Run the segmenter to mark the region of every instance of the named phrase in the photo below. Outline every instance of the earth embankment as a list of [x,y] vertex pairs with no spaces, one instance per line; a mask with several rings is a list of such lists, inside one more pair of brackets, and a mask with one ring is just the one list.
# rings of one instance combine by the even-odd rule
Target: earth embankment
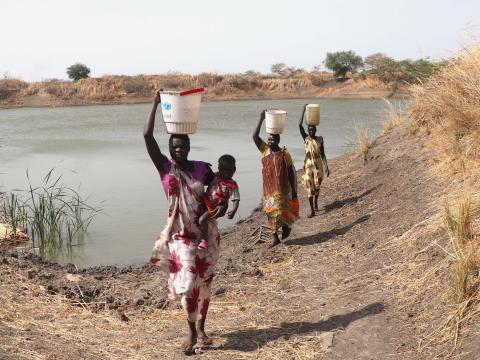
[[[354,152],[330,161],[331,176],[324,181],[320,199],[320,211],[311,219],[307,218],[308,204],[304,191],[300,189],[301,215],[290,236],[277,247],[270,249],[268,232],[262,227],[266,220],[260,209],[223,234],[221,258],[215,280],[207,328],[215,344],[201,355],[211,359],[407,359],[430,358],[442,353],[450,345],[432,340],[431,331],[440,326],[449,307],[444,283],[420,281],[433,269],[440,269],[445,257],[441,249],[447,245],[448,236],[441,226],[441,209],[437,203],[446,184],[429,172],[436,154],[427,148],[421,135],[412,136],[402,126],[377,138],[370,149],[365,162]],[[80,359],[152,359],[181,358],[179,348],[186,331],[185,317],[179,304],[167,299],[161,274],[147,267],[122,269],[106,267],[78,270],[73,266],[61,266],[41,262],[35,259],[3,255],[0,260],[0,336],[0,357],[15,359],[31,358]],[[465,359],[475,359],[473,343],[466,341],[470,348]],[[459,344],[457,354],[466,349]]]

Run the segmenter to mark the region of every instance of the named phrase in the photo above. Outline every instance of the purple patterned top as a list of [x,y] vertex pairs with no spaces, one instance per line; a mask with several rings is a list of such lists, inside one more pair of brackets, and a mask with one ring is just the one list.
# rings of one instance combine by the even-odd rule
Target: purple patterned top
[[[190,176],[194,179],[199,182],[204,186],[210,184],[210,183],[214,177],[214,173],[211,169],[210,164],[202,161],[193,161],[194,165],[194,169]],[[168,196],[168,191],[170,176],[169,174],[171,169],[172,163],[171,159],[169,162],[163,164],[163,170],[165,175],[161,179],[162,184],[166,195]]]

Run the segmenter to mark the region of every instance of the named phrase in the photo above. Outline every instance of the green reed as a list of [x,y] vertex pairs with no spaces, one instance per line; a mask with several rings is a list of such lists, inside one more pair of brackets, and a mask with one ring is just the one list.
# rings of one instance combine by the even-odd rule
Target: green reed
[[27,169],[28,188],[25,192],[25,198],[21,198],[10,193],[11,200],[3,201],[3,211],[9,224],[14,227],[10,219],[16,219],[12,215],[20,210],[24,223],[34,247],[38,248],[41,258],[54,259],[62,249],[66,249],[70,255],[75,241],[79,234],[87,231],[88,227],[94,218],[102,209],[94,207],[88,204],[77,191],[62,184],[61,180],[62,176],[54,177],[52,168],[44,178],[41,185],[37,187],[32,186]]
[[26,228],[26,211],[24,206],[20,202],[18,197],[15,193],[11,193],[2,199],[2,203],[0,208],[4,218],[5,222],[11,226],[12,230],[12,238],[16,240],[19,236],[18,231]]

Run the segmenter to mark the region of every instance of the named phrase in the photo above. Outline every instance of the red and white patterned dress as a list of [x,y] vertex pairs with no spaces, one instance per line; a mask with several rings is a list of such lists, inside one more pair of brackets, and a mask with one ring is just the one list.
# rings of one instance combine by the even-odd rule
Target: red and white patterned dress
[[194,170],[190,173],[177,167],[173,161],[165,165],[162,181],[168,200],[168,220],[165,227],[158,237],[155,243],[150,264],[160,267],[169,273],[169,289],[172,296],[181,296],[181,302],[187,314],[189,321],[196,321],[205,317],[208,311],[211,284],[214,276],[214,268],[219,258],[220,240],[216,220],[210,219],[208,223],[208,247],[204,250],[198,249],[196,245],[202,236],[198,221],[200,216],[206,209],[203,201],[205,185],[209,183],[214,176],[208,164],[200,161],[194,161]]

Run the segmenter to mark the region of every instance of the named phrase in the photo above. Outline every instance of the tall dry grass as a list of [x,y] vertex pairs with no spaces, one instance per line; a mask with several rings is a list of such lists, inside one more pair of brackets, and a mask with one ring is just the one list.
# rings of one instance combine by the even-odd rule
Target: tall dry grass
[[413,118],[421,126],[431,130],[439,130],[444,136],[443,140],[450,145],[449,151],[451,158],[462,163],[461,167],[465,168],[470,160],[477,161],[480,155],[480,44],[466,49],[447,66],[421,86],[413,86],[412,91],[413,97],[411,109]]
[[18,93],[27,86],[27,83],[19,79],[5,76],[4,77],[0,79],[0,100],[4,100],[9,98],[13,96]]
[[428,144],[436,150],[437,158],[432,160],[435,164],[432,168],[434,174],[445,182],[446,186],[444,191],[447,197],[455,199],[456,205],[451,208],[447,201],[443,206],[444,217],[451,245],[445,251],[448,263],[447,269],[450,273],[452,294],[451,301],[457,304],[450,314],[444,314],[446,319],[442,328],[444,332],[454,330],[443,337],[453,340],[453,352],[457,345],[461,328],[470,321],[478,321],[480,313],[480,209],[476,196],[480,190],[480,46],[477,44],[464,49],[459,55],[440,71],[423,84],[412,87],[411,117],[415,126],[426,130]]

